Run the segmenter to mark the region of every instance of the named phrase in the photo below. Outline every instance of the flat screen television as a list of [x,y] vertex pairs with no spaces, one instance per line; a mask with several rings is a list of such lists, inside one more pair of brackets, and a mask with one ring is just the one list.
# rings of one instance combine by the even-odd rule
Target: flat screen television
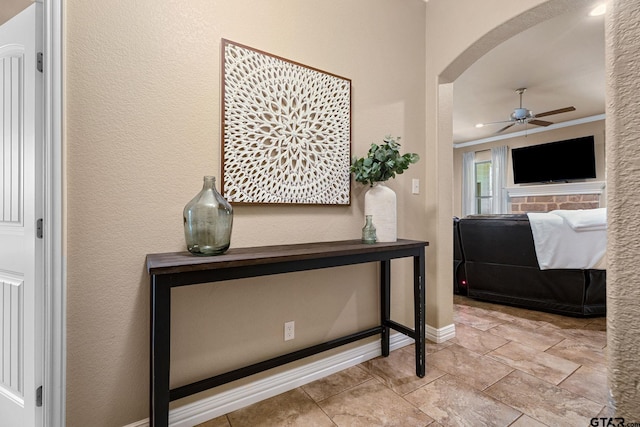
[[594,136],[578,138],[519,148],[511,150],[512,156],[512,164],[515,184],[530,183],[538,183],[565,182],[596,177],[594,142]]

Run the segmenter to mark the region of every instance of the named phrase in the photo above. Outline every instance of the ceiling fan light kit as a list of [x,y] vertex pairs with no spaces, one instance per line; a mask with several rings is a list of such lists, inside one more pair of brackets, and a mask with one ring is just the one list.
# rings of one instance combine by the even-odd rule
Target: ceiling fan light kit
[[519,122],[523,122],[528,119],[533,119],[535,116],[532,111],[525,108],[516,108],[510,115],[511,119]]
[[490,124],[509,123],[495,133],[500,133],[509,128],[517,124],[531,124],[539,126],[548,126],[554,123],[552,122],[537,119],[537,118],[573,111],[575,111],[575,107],[572,106],[536,114],[534,114],[530,109],[522,107],[522,96],[526,89],[527,88],[519,88],[514,91],[519,95],[520,100],[520,104],[519,108],[515,108],[513,112],[509,115],[510,119],[505,121],[492,122],[488,123],[481,123],[476,125],[476,128],[480,128]]

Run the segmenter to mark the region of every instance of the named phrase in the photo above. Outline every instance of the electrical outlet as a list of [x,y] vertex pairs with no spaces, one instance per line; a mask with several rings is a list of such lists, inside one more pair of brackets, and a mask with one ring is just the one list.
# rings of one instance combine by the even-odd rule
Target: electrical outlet
[[293,340],[295,336],[295,322],[293,321],[289,321],[284,324],[284,340],[287,341],[289,340]]
[[419,194],[420,190],[420,180],[418,179],[412,179],[412,194]]

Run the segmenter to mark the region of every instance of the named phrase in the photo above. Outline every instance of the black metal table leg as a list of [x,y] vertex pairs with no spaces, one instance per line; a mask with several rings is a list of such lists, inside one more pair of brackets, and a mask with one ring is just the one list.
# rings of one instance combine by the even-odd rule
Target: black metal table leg
[[390,319],[390,260],[384,260],[380,262],[380,278],[381,298],[380,302],[381,312],[381,323],[382,327],[381,340],[381,348],[382,356],[387,357],[390,352],[390,330],[388,323]]
[[169,394],[170,356],[170,324],[171,302],[171,287],[167,284],[162,284],[156,275],[151,275],[151,306],[150,369],[150,427],[168,427]]
[[414,319],[415,329],[416,375],[419,377],[425,377],[425,356],[426,352],[425,333],[426,326],[425,325],[425,259],[424,250],[420,250],[419,255],[414,257]]

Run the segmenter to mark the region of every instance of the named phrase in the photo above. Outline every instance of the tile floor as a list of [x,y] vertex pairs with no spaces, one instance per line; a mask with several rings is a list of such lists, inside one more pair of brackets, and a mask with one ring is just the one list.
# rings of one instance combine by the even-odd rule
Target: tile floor
[[435,426],[588,426],[592,417],[611,416],[607,407],[606,360],[606,318],[579,319],[475,301],[464,297],[454,296],[454,315],[456,338],[441,344],[427,343],[427,374],[423,379],[415,376],[413,345],[396,350],[387,358],[379,357],[301,387],[201,424],[197,427],[318,426]]

